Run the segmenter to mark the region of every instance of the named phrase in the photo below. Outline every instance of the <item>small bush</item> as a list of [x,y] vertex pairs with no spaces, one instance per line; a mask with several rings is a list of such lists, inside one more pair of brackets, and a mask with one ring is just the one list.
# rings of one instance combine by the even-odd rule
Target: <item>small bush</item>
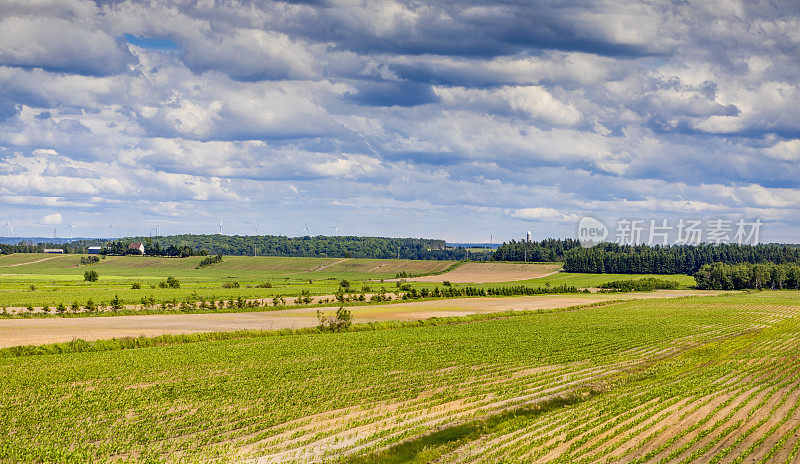
[[30,291],[36,291],[37,287],[35,285],[31,284],[29,287]]
[[264,282],[266,283],[254,285],[257,288],[273,288],[273,285],[269,282]]
[[227,289],[234,288],[240,288],[240,286],[239,282],[226,282],[222,284],[222,288],[229,288]]
[[98,281],[99,275],[96,271],[92,270],[88,270],[84,272],[84,281],[90,282],[94,282]]
[[141,289],[141,284],[138,282],[134,282],[131,287],[133,289]]
[[317,310],[317,317],[319,322],[318,327],[320,331],[327,332],[340,332],[349,328],[352,324],[352,319],[351,312],[343,307],[340,307],[332,317],[327,317],[319,310]]
[[159,283],[159,288],[180,288],[180,282],[175,277],[171,276],[169,276],[166,280]]
[[452,285],[450,281],[443,281],[442,285],[448,287],[452,286]]
[[96,263],[100,261],[100,258],[97,256],[84,256],[86,257],[81,257],[80,262],[83,265],[88,265]]

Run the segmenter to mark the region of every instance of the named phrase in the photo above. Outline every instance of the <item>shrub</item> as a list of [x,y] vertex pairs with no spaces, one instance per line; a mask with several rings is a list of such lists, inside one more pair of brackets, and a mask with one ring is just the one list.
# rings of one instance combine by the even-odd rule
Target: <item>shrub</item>
[[180,288],[180,282],[175,277],[171,276],[169,276],[166,280],[159,283],[159,287],[162,288]]
[[257,288],[271,288],[274,286],[269,282],[264,282],[266,283],[254,285]]
[[443,286],[449,287],[452,286],[451,282],[449,281],[444,281],[442,282]]
[[92,282],[96,282],[98,280],[99,276],[98,272],[93,270],[92,270],[88,270],[84,272],[84,281]]
[[92,299],[88,299],[90,300],[87,300],[85,307],[87,310],[91,312],[97,309],[97,305],[94,303]]
[[97,256],[84,256],[86,257],[81,257],[80,262],[83,265],[88,265],[99,262],[100,258]]
[[349,281],[345,280],[342,280],[340,283],[340,287],[346,289],[350,290],[349,289],[351,285]]
[[36,288],[38,288],[34,285],[32,283],[29,287],[30,291],[36,291]]
[[138,282],[134,282],[131,287],[133,289],[141,289],[141,284]]
[[200,262],[196,268],[197,269],[199,269],[205,267],[210,266],[217,263],[222,262],[223,259],[221,254],[218,254],[218,255],[211,257],[210,256],[205,258],[201,261]]
[[352,324],[352,319],[351,312],[343,307],[340,307],[332,317],[327,317],[319,310],[317,310],[317,317],[319,322],[318,327],[320,331],[327,332],[339,332],[348,329]]
[[121,309],[123,308],[123,304],[121,300],[119,299],[118,295],[115,294],[115,296],[110,302],[112,308],[115,309]]
[[240,288],[240,286],[239,282],[226,282],[222,284],[222,288]]

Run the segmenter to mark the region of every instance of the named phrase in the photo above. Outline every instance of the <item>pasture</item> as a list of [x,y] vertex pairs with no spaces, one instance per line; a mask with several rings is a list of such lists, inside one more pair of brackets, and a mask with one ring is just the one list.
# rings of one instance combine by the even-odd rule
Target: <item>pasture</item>
[[350,463],[648,462],[797,463],[800,422],[800,376],[795,358],[800,339],[800,291],[779,291],[719,296],[639,300],[561,311],[501,314],[502,318],[452,320],[411,326],[375,326],[368,330],[339,333],[251,333],[228,339],[166,344],[133,349],[20,356],[0,350],[0,376],[4,392],[0,405],[0,461],[11,462],[246,462],[269,463],[331,462]]

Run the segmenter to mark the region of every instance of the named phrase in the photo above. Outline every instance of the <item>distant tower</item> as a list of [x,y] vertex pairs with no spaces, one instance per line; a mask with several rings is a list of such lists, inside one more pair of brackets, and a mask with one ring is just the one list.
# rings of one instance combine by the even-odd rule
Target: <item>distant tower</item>
[[532,232],[530,231],[527,232],[526,240],[527,242],[531,242],[532,238]]

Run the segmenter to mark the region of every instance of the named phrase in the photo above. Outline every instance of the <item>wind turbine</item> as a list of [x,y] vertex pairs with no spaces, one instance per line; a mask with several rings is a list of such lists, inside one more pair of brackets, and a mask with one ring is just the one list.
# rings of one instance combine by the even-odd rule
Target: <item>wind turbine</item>
[[221,219],[218,225],[219,230],[219,234],[222,235],[223,233],[223,228],[222,221]]
[[156,236],[160,236],[160,228],[158,223],[156,223],[154,227],[148,230],[153,231],[155,231],[156,235]]
[[73,235],[72,236],[72,231],[76,226],[75,227],[71,221],[70,220],[69,226],[68,224],[65,228],[68,230],[69,236],[69,240],[72,241]]
[[306,220],[305,225],[303,231],[304,235],[307,236],[309,232],[309,230],[308,225]]
[[110,239],[111,235],[111,232],[113,225],[114,224],[109,224],[107,229],[107,233]]
[[8,228],[9,230],[9,237],[13,236],[14,229],[13,226],[10,222],[6,222],[3,226],[3,228]]
[[332,229],[334,229],[336,235],[338,235],[340,227],[337,225],[333,226]]

